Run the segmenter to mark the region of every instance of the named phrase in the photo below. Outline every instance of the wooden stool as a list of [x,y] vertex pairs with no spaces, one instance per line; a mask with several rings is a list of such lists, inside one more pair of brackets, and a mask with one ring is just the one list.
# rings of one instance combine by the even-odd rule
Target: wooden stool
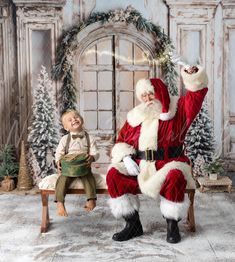
[[212,180],[207,177],[199,177],[197,180],[200,185],[200,192],[204,192],[207,187],[210,192],[210,190],[212,191],[216,190],[217,191],[228,191],[230,194],[232,190],[232,181],[229,177],[225,176],[218,176],[217,180]]
[[[41,234],[42,233],[44,233],[48,231],[50,225],[49,210],[48,203],[49,195],[55,194],[55,190],[41,189],[42,211]],[[191,232],[195,232],[196,231],[194,213],[194,203],[195,189],[186,189],[186,192],[188,195],[190,203],[187,214],[187,230]],[[85,194],[84,190],[82,189],[69,189],[67,193],[68,194]],[[108,194],[108,193],[107,189],[97,189],[97,194]]]

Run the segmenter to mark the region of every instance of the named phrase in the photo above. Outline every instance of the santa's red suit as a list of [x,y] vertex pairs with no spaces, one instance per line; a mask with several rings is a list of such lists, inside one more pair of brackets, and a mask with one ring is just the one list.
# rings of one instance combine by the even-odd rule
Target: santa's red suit
[[[169,96],[167,88],[160,79],[141,80],[137,83],[136,90],[137,97],[141,100],[141,95],[145,93],[154,93],[156,99],[161,102],[162,113],[157,115],[149,114],[143,102],[130,111],[127,115],[127,120],[120,131],[115,145],[112,150],[112,163],[108,170],[107,179],[108,190],[111,197],[109,202],[113,215],[117,218],[127,218],[138,212],[139,208],[139,201],[137,195],[139,191],[155,199],[160,195],[160,207],[163,217],[175,221],[179,221],[185,213],[186,205],[184,198],[185,188],[196,188],[191,173],[190,160],[185,156],[183,147],[185,136],[191,124],[200,110],[205,96],[207,92],[207,76],[203,68],[198,67],[198,72],[189,75],[183,68],[181,72],[184,84],[187,90],[186,95],[179,98]],[[138,176],[130,176],[123,161],[124,156],[131,156],[134,161],[138,164],[140,171]],[[113,239],[120,241],[129,239],[135,235],[128,238],[122,237],[119,239]]]

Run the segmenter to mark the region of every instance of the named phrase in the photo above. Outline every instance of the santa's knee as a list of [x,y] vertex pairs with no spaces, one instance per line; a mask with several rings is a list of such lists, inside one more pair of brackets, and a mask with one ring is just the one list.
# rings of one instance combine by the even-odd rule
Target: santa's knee
[[160,195],[170,201],[177,202],[181,202],[184,200],[184,196],[187,183],[187,182],[183,174],[180,170],[175,169],[173,170],[172,170],[168,173],[164,182],[162,186],[160,191]]
[[108,172],[106,178],[107,188],[108,186],[108,191],[111,197],[114,198],[121,196],[123,194],[122,189],[122,183],[120,183],[120,172],[114,168],[111,168]]

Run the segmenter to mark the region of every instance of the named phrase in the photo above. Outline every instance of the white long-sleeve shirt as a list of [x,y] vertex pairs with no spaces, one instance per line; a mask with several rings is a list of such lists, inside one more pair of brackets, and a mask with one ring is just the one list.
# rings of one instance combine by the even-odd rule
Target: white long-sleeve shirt
[[[72,136],[75,133],[69,133],[71,134],[71,138],[68,149],[68,154],[75,154],[87,153],[88,151],[88,147],[87,140],[85,134],[83,138],[79,138],[73,139]],[[66,155],[65,154],[65,150],[68,134],[62,137],[56,150],[55,156],[55,160],[56,162],[60,160],[62,156]],[[97,148],[96,143],[95,137],[89,135],[90,141],[90,152],[89,154],[94,157],[95,161],[99,158],[99,153]],[[84,133],[84,131],[83,131],[78,134]]]

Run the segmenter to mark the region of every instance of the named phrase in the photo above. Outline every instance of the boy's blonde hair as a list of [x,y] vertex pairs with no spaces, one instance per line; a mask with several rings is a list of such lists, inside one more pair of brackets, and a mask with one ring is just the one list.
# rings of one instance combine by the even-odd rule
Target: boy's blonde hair
[[63,113],[61,117],[61,121],[64,127],[64,118],[67,114],[72,112],[76,114],[79,118],[81,121],[83,127],[84,121],[84,119],[83,118],[77,110],[73,109],[69,109],[67,110]]

